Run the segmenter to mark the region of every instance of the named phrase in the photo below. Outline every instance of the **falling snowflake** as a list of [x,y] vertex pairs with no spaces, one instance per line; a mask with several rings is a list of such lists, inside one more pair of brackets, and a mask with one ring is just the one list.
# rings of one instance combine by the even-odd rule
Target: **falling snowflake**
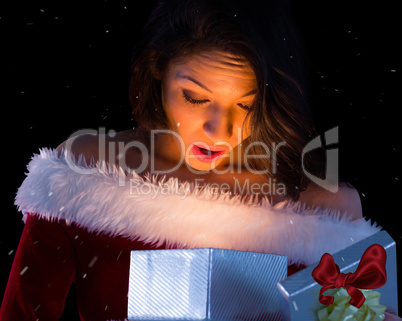
[[97,261],[98,257],[99,256],[94,256],[90,263],[88,265],[89,268],[92,268],[96,261]]
[[121,250],[116,260],[119,260],[120,257],[122,253],[122,252]]
[[28,269],[28,266],[25,266],[24,268],[20,273],[21,277]]

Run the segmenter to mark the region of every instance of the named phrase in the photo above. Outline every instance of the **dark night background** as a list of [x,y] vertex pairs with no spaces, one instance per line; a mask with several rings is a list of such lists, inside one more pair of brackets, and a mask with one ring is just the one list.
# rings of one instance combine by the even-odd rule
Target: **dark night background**
[[[128,101],[129,68],[132,49],[155,1],[140,2],[119,0],[96,1],[39,1],[0,3],[0,77],[2,81],[0,98],[3,132],[3,167],[6,171],[3,176],[3,209],[0,236],[1,273],[0,294],[2,298],[12,263],[23,227],[21,217],[14,205],[14,196],[24,177],[30,157],[42,147],[55,148],[75,131],[83,128],[123,130],[134,126]],[[362,202],[364,215],[384,227],[397,243],[401,254],[402,226],[397,203],[401,193],[401,172],[400,119],[397,109],[401,107],[397,87],[401,85],[400,16],[396,1],[371,2],[357,0],[325,1],[293,0],[294,14],[306,44],[310,58],[312,107],[320,133],[339,125],[340,174],[358,189]],[[67,301],[64,320],[78,320],[72,287]],[[399,254],[399,267],[402,262]]]

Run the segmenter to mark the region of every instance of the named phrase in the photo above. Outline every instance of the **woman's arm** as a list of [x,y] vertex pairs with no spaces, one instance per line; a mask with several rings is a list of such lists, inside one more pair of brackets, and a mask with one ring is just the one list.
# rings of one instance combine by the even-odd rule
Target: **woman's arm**
[[60,223],[48,221],[29,214],[26,221],[9,277],[0,312],[0,321],[59,320],[63,312],[66,298],[75,274],[76,259],[73,246],[68,235]]

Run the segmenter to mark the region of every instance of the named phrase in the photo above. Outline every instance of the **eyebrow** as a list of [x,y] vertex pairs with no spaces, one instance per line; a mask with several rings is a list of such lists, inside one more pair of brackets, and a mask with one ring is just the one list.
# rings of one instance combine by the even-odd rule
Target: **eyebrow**
[[[178,73],[176,76],[176,78],[186,79],[191,81],[196,84],[200,87],[211,93],[213,92],[207,87],[203,84],[197,80],[191,77],[191,76],[180,74],[182,73]],[[242,98],[253,95],[254,94],[258,91],[257,90],[253,90],[240,97],[241,98]]]

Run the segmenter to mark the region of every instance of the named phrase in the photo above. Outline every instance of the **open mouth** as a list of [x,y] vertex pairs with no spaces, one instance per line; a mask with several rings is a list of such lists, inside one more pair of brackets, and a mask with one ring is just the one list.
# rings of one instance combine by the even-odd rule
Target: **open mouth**
[[217,150],[215,151],[195,145],[193,145],[192,150],[192,152],[196,158],[202,162],[208,162],[208,163],[216,160],[220,158],[225,152],[225,150]]
[[199,147],[199,148],[201,151],[202,152],[207,155],[211,156],[212,154],[217,153],[210,150],[202,148]]

